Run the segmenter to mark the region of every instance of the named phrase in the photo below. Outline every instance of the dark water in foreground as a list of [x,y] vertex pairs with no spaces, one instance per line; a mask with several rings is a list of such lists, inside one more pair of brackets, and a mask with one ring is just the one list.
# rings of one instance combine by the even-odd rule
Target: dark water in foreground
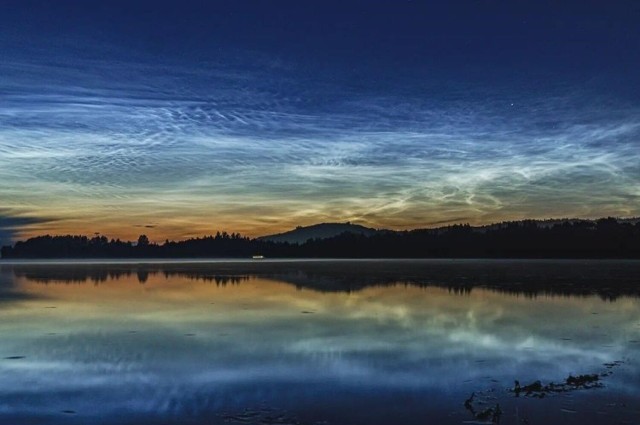
[[[450,261],[340,261],[282,262],[259,261],[202,263],[0,264],[0,424],[446,424],[479,423],[463,404],[473,392],[475,413],[500,404],[502,424],[640,424],[640,262]],[[563,381],[570,375],[607,373],[601,380],[602,387],[548,395],[541,399],[509,393],[516,379],[522,383]]]

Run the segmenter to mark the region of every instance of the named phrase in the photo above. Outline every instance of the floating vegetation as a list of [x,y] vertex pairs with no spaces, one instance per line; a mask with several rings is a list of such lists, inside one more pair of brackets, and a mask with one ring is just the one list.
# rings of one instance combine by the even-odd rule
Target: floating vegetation
[[554,393],[568,392],[580,389],[586,389],[602,387],[603,385],[600,381],[600,375],[596,374],[588,374],[586,375],[570,376],[566,378],[565,382],[559,383],[550,382],[544,386],[539,380],[527,385],[521,386],[520,382],[516,379],[514,388],[511,391],[518,397],[522,394],[533,397],[544,398],[547,394]]
[[608,369],[611,369],[620,365],[624,363],[624,361],[623,361],[617,360],[619,361],[616,361],[608,363],[604,363],[603,366],[604,366]]
[[[539,380],[523,386],[518,380],[515,380],[515,386],[506,390],[509,392],[515,394],[516,398],[522,396],[542,399],[549,395],[557,393],[564,393],[578,390],[604,387],[601,379],[612,374],[612,369],[624,363],[624,361],[618,361],[602,364],[607,369],[601,373],[577,375],[577,376],[570,375],[562,382],[557,383],[551,382],[544,384]],[[484,392],[480,391],[472,393],[469,398],[464,401],[464,407],[471,414],[473,419],[464,423],[485,424],[483,423],[499,424],[503,412],[496,396],[491,396],[487,393],[494,393],[495,389],[490,389]],[[575,411],[568,409],[561,409],[566,413],[575,413]]]
[[543,398],[548,395],[554,393],[563,393],[577,390],[597,388],[603,387],[603,383],[601,382],[601,378],[611,375],[611,369],[625,363],[622,361],[614,361],[614,362],[602,364],[608,370],[599,374],[587,374],[575,376],[569,375],[564,382],[558,383],[551,382],[545,385],[539,380],[527,385],[521,385],[517,379],[514,386],[510,391],[514,393],[517,398],[521,395],[539,398]]
[[499,404],[497,402],[494,406],[485,408],[481,410],[476,409],[475,405],[483,402],[477,402],[477,397],[475,391],[464,403],[464,407],[470,412],[477,424],[478,423],[486,423],[499,424],[502,414],[502,410]]

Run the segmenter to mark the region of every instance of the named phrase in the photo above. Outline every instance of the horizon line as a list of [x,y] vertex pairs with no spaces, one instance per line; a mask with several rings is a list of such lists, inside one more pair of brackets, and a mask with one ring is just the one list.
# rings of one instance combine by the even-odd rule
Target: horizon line
[[[304,229],[322,225],[348,225],[359,226],[380,232],[391,232],[400,233],[424,230],[437,230],[460,226],[476,229],[486,228],[498,225],[531,222],[596,222],[602,220],[613,219],[619,221],[640,221],[640,216],[602,216],[591,218],[565,217],[557,218],[553,217],[545,218],[526,218],[515,220],[506,220],[477,225],[466,222],[452,222],[449,224],[430,227],[417,227],[397,230],[397,229],[381,227],[371,227],[349,220],[342,222],[338,221],[332,222],[323,222],[306,225],[299,225],[287,230],[280,232],[257,236],[247,236],[237,232],[222,230],[216,230],[215,233],[203,234],[199,236],[189,237],[179,239],[149,240],[149,242],[157,245],[168,242],[170,243],[181,242],[196,239],[204,239],[217,236],[218,234],[231,236],[235,235],[240,238],[254,240],[277,236],[293,232],[300,229]],[[134,243],[135,241],[110,237],[100,232],[94,232],[92,236],[80,233],[76,234],[68,233],[47,233],[30,237],[23,239],[13,240],[10,245],[2,245],[5,246],[13,246],[17,243],[36,238],[43,237],[86,237],[90,239],[97,237],[105,237],[109,240]],[[147,236],[144,232],[138,236]]]

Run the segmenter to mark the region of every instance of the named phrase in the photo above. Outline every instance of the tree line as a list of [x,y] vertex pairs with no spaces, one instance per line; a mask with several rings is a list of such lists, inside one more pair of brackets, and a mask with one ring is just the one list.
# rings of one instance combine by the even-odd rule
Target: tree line
[[456,225],[433,229],[420,229],[408,231],[381,231],[376,234],[368,236],[347,232],[331,238],[321,239],[311,239],[301,244],[294,244],[248,238],[235,233],[229,234],[225,232],[210,236],[179,241],[166,241],[160,244],[151,242],[142,234],[136,243],[100,236],[39,236],[1,248],[2,259],[58,258],[248,258],[258,254],[270,258],[640,258],[640,223],[622,222],[614,218],[606,218],[593,221],[568,221],[552,224],[531,220],[504,223],[483,227],[473,227],[469,225]]

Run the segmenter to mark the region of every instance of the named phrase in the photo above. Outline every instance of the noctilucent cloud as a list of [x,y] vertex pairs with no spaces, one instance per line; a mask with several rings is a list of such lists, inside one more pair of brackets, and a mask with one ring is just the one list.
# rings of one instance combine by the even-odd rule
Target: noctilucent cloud
[[323,221],[351,221],[370,226],[400,229],[464,222],[478,224],[522,218],[640,216],[640,4],[636,2],[474,2],[363,1],[273,2],[109,1],[45,2],[4,0],[0,7],[0,238],[3,242],[36,234],[101,233],[111,237],[132,238],[144,232],[153,240],[176,239],[229,230],[253,236]]

